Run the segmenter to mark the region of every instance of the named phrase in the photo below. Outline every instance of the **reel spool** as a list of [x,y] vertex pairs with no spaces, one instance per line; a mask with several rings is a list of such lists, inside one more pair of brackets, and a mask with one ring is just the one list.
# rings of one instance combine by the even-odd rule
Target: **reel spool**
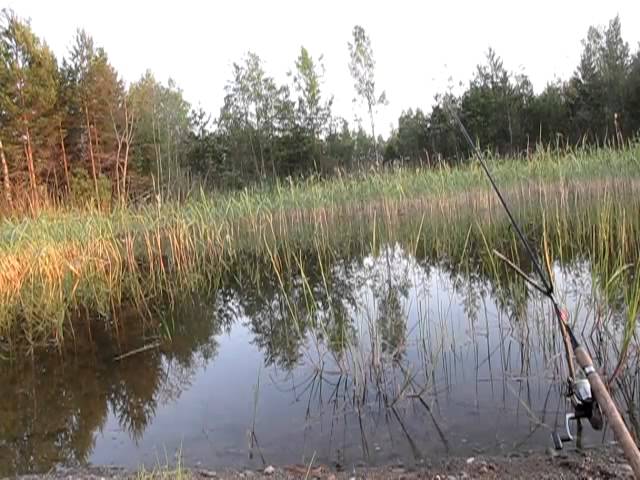
[[552,438],[555,449],[559,450],[563,448],[563,444],[575,440],[571,432],[570,421],[575,421],[579,423],[581,419],[587,419],[594,430],[601,430],[603,427],[602,413],[600,407],[593,397],[589,381],[584,377],[573,382],[568,379],[568,391],[567,395],[570,399],[573,407],[573,413],[567,413],[565,417],[565,434],[561,436],[558,432],[552,432]]

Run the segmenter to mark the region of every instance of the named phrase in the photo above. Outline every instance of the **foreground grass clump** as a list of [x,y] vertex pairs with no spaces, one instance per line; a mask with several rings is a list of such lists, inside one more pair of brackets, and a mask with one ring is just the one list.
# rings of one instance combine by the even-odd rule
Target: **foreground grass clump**
[[[500,208],[477,164],[425,170],[399,170],[385,173],[284,184],[233,193],[193,196],[189,201],[107,212],[47,210],[36,218],[6,219],[0,225],[0,340],[3,345],[25,344],[32,348],[62,344],[72,335],[74,317],[117,323],[114,313],[124,302],[143,312],[152,310],[154,299],[172,297],[196,290],[218,288],[229,275],[242,275],[249,281],[262,274],[279,276],[301,262],[296,252],[312,247],[319,255],[336,255],[351,249],[375,249],[385,241],[400,241],[434,256],[471,260],[469,246],[501,243],[512,250],[516,247]],[[637,253],[640,181],[638,145],[624,150],[582,150],[560,156],[542,151],[527,160],[494,160],[491,167],[518,214],[539,221],[545,212],[557,256],[585,252],[614,265],[618,258],[633,258]],[[246,253],[265,259],[264,266],[248,265],[242,261]]]

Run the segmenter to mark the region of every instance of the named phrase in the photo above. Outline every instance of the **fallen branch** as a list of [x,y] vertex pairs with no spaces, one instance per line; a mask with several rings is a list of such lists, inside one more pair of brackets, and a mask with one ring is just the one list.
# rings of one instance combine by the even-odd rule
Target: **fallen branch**
[[162,344],[160,340],[154,342],[133,350],[115,357],[114,360],[119,361],[134,355],[150,350],[157,348]]

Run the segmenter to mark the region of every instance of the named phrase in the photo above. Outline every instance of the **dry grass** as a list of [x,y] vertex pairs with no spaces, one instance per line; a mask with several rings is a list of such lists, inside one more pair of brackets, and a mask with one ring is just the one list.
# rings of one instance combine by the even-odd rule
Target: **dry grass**
[[[428,171],[401,171],[361,178],[343,178],[300,185],[276,185],[268,189],[215,196],[199,195],[184,203],[102,213],[94,211],[47,211],[33,219],[6,219],[0,228],[0,340],[10,348],[19,343],[33,349],[48,345],[61,346],[73,333],[72,317],[80,311],[95,319],[118,321],[113,315],[119,305],[129,302],[141,311],[148,311],[157,297],[173,297],[195,290],[217,288],[229,272],[256,267],[240,264],[244,251],[263,258],[271,274],[280,275],[296,266],[296,251],[310,246],[327,256],[348,248],[375,249],[387,240],[401,240],[414,252],[421,248],[425,254],[463,259],[465,251],[482,244],[476,227],[481,227],[482,238],[508,248],[517,259],[518,249],[498,204],[475,164],[463,168]],[[603,266],[617,268],[638,256],[640,179],[637,175],[637,146],[621,151],[602,150],[572,153],[562,158],[543,152],[531,161],[494,162],[493,169],[517,211],[539,223],[544,210],[556,257],[587,252]]]

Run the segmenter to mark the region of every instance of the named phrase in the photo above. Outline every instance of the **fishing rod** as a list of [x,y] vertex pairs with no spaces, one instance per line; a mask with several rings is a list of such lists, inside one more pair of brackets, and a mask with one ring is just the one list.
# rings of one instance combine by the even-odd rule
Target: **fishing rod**
[[[494,250],[494,253],[530,285],[550,300],[563,337],[569,373],[567,382],[568,390],[567,395],[571,400],[574,411],[565,416],[566,436],[561,436],[554,431],[552,437],[556,448],[561,449],[564,442],[573,440],[569,424],[569,420],[576,420],[580,432],[580,420],[586,418],[596,431],[603,428],[602,414],[604,414],[632,469],[636,478],[640,479],[640,452],[607,388],[595,368],[591,356],[585,347],[579,343],[568,322],[568,312],[560,306],[555,296],[549,254],[545,247],[545,255],[546,275],[544,272],[537,257],[512,214],[486,163],[483,153],[473,140],[451,104],[445,100],[445,106],[478,160],[494,190],[528,256],[541,283],[538,282],[525,273],[505,256]],[[577,378],[573,361],[574,356],[586,378]]]

